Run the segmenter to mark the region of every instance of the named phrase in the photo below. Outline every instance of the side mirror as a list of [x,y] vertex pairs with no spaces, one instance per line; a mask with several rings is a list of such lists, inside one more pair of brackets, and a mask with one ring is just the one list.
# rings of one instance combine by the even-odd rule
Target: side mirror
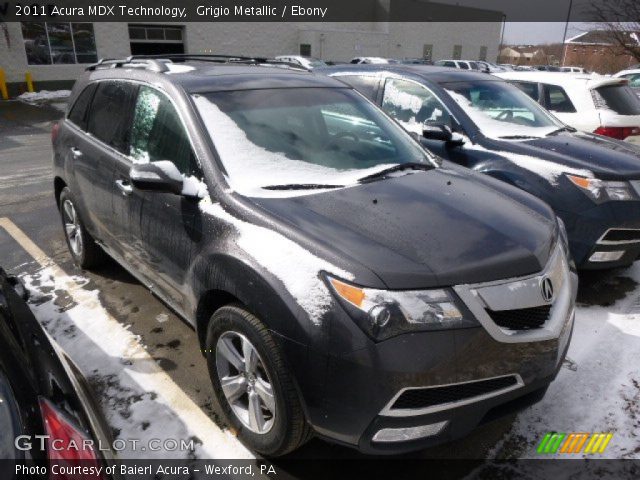
[[182,175],[172,161],[165,160],[146,163],[134,164],[131,168],[129,174],[132,185],[136,188],[143,191],[150,191],[162,193],[170,193],[178,195],[182,195],[184,179]]
[[463,144],[464,142],[462,135],[452,131],[448,125],[434,123],[436,124],[425,124],[423,127],[423,137],[432,140],[437,140],[449,143],[458,144]]

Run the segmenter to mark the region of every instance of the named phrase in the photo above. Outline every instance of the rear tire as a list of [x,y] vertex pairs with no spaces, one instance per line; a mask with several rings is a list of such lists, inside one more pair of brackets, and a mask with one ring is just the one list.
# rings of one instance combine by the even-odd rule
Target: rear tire
[[[302,446],[311,436],[312,432],[306,421],[290,371],[285,364],[281,350],[264,324],[255,316],[237,304],[220,308],[214,313],[209,322],[205,344],[205,351],[210,375],[217,401],[217,410],[237,433],[238,438],[250,448],[263,455],[272,457],[284,455]],[[253,408],[259,410],[264,423],[255,420],[256,415],[251,413],[252,397],[255,401]],[[258,356],[253,357],[252,348]],[[222,382],[226,385],[226,391],[222,386]],[[274,398],[268,397],[269,391]]]
[[65,187],[62,191],[59,198],[59,207],[65,239],[70,253],[76,265],[83,269],[90,269],[99,266],[104,262],[106,255],[102,249],[95,241],[86,229],[78,211],[76,202],[68,187]]

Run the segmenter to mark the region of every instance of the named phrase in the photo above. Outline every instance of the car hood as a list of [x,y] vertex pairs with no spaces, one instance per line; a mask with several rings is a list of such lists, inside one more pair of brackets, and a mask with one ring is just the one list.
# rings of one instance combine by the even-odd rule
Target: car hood
[[372,271],[391,289],[411,289],[483,282],[526,275],[540,271],[547,262],[554,239],[556,225],[552,211],[539,200],[495,180],[495,188],[488,188],[486,176],[467,174],[452,168],[440,168],[435,170],[413,172],[369,183],[313,195],[284,198],[263,198],[254,200],[264,209],[281,220],[293,225],[312,242]]
[[640,179],[640,148],[632,144],[592,134],[566,132],[560,134],[538,139],[525,141],[504,141],[488,140],[486,146],[498,153],[503,152],[529,156],[556,163],[574,169],[591,171],[595,176],[606,180],[625,179]]

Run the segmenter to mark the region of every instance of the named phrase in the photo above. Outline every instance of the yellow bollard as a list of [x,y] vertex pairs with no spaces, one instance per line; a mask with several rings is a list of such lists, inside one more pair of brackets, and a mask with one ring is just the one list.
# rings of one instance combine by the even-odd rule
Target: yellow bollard
[[30,92],[34,92],[34,88],[32,76],[30,72],[28,70],[25,75],[25,77],[27,85],[27,91]]
[[0,67],[0,94],[3,100],[8,100],[8,92],[6,82],[5,74],[4,70]]

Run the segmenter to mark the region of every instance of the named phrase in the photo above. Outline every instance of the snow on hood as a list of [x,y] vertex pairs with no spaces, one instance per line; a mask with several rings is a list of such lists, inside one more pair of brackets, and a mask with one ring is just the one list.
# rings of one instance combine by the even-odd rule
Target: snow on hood
[[352,169],[340,170],[296,159],[288,158],[283,152],[273,152],[255,144],[248,139],[244,131],[235,123],[233,119],[224,113],[213,103],[203,96],[195,96],[194,100],[217,151],[228,174],[227,179],[232,189],[244,195],[252,197],[276,197],[314,194],[324,190],[282,191],[266,190],[262,187],[271,185],[304,184],[355,185],[360,178],[389,167],[396,164],[384,164],[365,169]]
[[236,244],[274,275],[284,284],[288,291],[307,314],[315,325],[321,324],[323,314],[328,310],[333,300],[332,295],[320,277],[320,271],[326,271],[347,280],[352,280],[355,276],[318,257],[293,241],[272,230],[246,222],[235,217],[222,208],[220,204],[211,202],[210,198],[204,198],[199,204],[201,211],[232,225],[237,229],[238,233]]
[[573,175],[589,178],[594,178],[594,174],[590,170],[574,168],[532,156],[505,151],[487,149],[478,144],[472,144],[467,138],[462,147],[468,150],[482,151],[501,156],[507,159],[522,168],[530,171],[543,178],[552,185],[557,185],[559,177],[566,173]]
[[528,126],[494,119],[485,112],[475,107],[472,102],[462,95],[449,89],[445,89],[448,94],[453,98],[480,129],[485,137],[504,141],[504,136],[525,136],[542,138],[553,131],[560,127],[556,125],[540,127]]

